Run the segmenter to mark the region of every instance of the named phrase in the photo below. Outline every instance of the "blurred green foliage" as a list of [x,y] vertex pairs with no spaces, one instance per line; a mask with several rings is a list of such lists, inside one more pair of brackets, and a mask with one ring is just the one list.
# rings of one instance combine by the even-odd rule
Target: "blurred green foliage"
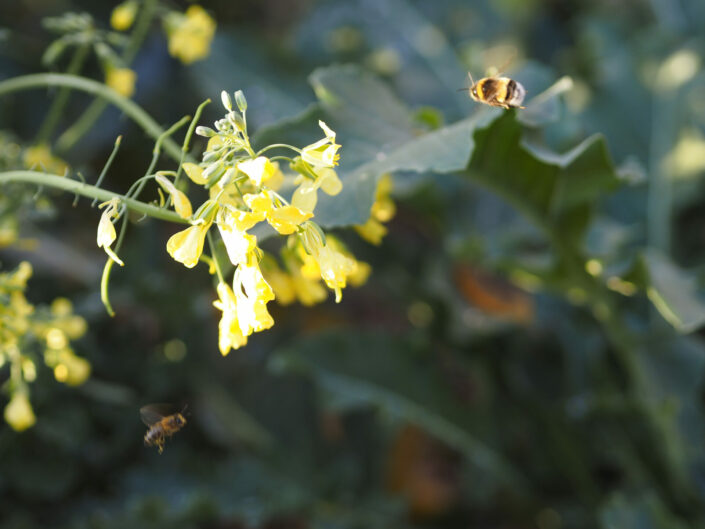
[[[106,317],[98,291],[102,255],[94,246],[98,213],[81,200],[44,191],[54,206],[34,207],[35,189],[0,188],[0,206],[21,221],[20,236],[39,240],[34,252],[13,247],[0,252],[3,270],[28,257],[36,269],[26,297],[37,304],[64,295],[89,322],[89,333],[74,346],[93,366],[92,378],[80,388],[65,388],[40,369],[31,394],[38,425],[21,434],[0,426],[0,521],[4,527],[169,527],[354,528],[397,527],[678,528],[704,525],[705,433],[702,380],[705,346],[702,341],[705,213],[702,188],[705,117],[705,78],[701,70],[705,5],[697,0],[613,2],[342,0],[296,2],[208,2],[218,27],[210,58],[186,68],[171,59],[156,27],[136,57],[137,102],[162,124],[170,124],[222,90],[244,90],[257,142],[286,141],[301,145],[319,138],[318,118],[338,132],[344,196],[320,198],[320,221],[329,228],[365,221],[379,176],[393,170],[399,211],[382,246],[371,248],[346,231],[339,232],[356,255],[374,265],[368,286],[345,293],[342,304],[274,309],[275,327],[223,359],[218,353],[214,289],[203,273],[199,281],[167,257],[163,245],[172,229],[157,221],[135,222],[121,256],[130,265],[114,273],[111,289],[116,318]],[[0,78],[41,71],[40,59],[51,39],[40,26],[40,17],[85,10],[107,28],[112,3],[17,2],[0,6]],[[145,170],[153,142],[114,109],[107,109],[90,135],[61,155],[77,170],[96,177],[119,134],[125,139],[105,185],[122,192]],[[455,90],[514,53],[508,72],[529,91],[526,112],[480,107]],[[147,402],[189,403],[189,424],[167,443],[163,456],[143,447],[138,408]],[[0,98],[0,127],[23,145],[29,145],[51,103],[32,91]],[[565,75],[573,77],[573,89],[532,108],[531,99]],[[84,94],[70,97],[67,116],[76,116],[87,104]],[[1,169],[11,168],[10,154],[0,158]],[[86,75],[96,74],[99,66],[88,60]],[[204,123],[220,112],[206,109]]]

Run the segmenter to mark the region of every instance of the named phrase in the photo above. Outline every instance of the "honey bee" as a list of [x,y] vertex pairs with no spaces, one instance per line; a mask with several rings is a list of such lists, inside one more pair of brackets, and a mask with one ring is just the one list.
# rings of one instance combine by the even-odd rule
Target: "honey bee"
[[476,101],[497,107],[502,107],[506,109],[515,108],[526,108],[521,105],[525,97],[526,93],[525,88],[518,82],[508,77],[494,76],[483,78],[476,82],[473,81],[471,74],[467,73],[470,79],[470,87],[467,89],[470,97]]
[[160,412],[168,408],[168,406],[160,405],[148,405],[140,408],[140,416],[143,422],[149,427],[144,437],[144,444],[147,446],[156,446],[160,454],[163,452],[164,445],[166,438],[171,436],[182,428],[186,423],[184,416],[185,409],[180,413],[165,414]]

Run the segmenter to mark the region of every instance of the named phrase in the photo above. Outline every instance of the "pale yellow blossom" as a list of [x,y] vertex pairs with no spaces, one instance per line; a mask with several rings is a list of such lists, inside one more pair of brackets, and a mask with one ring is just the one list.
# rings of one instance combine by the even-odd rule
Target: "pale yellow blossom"
[[186,195],[175,186],[174,183],[162,175],[157,175],[155,179],[171,196],[173,201],[175,210],[180,217],[185,219],[191,217],[192,213],[192,207],[190,202]]
[[103,248],[110,258],[121,266],[125,266],[123,262],[115,253],[111,247],[112,243],[117,239],[116,231],[112,222],[112,219],[118,216],[119,198],[114,198],[109,201],[103,203],[98,207],[102,208],[105,207],[100,219],[97,232],[97,246]]
[[7,423],[16,431],[21,432],[33,426],[36,422],[36,418],[26,392],[17,391],[12,396],[10,401],[6,406],[4,410],[4,417]]
[[205,221],[201,218],[198,223],[193,225],[188,228],[173,235],[167,242],[167,251],[175,260],[183,264],[188,268],[193,268],[198,262],[202,253],[206,235],[213,221]]
[[135,72],[129,68],[109,68],[106,72],[106,79],[104,83],[121,95],[128,98],[133,95],[137,76]]

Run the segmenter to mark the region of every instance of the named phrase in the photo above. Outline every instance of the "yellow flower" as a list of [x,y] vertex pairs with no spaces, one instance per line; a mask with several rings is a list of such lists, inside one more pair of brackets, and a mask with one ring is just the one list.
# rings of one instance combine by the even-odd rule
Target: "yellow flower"
[[377,185],[375,197],[375,201],[372,206],[371,213],[375,218],[381,222],[388,222],[396,214],[396,207],[390,196],[393,186],[392,176],[387,172],[380,179]]
[[238,170],[247,175],[251,182],[257,186],[260,186],[275,175],[277,168],[269,159],[263,156],[241,162],[237,166]]
[[329,288],[335,291],[337,304],[342,300],[342,293],[341,289],[345,288],[347,277],[354,272],[356,265],[355,261],[332,249],[329,244],[320,248],[316,256],[321,272],[321,277]]
[[296,298],[296,294],[291,276],[279,267],[275,259],[270,255],[265,253],[260,261],[260,266],[264,277],[268,284],[272,287],[277,303],[283,305],[287,305],[293,302]]
[[161,175],[157,175],[155,179],[171,196],[173,201],[175,210],[180,217],[185,219],[191,217],[192,213],[192,207],[190,201],[182,191],[178,190],[170,180]]
[[342,290],[346,285],[347,277],[355,271],[356,265],[356,261],[337,249],[334,246],[340,247],[340,243],[336,241],[334,237],[329,237],[330,242],[324,243],[322,236],[313,223],[307,223],[302,236],[302,241],[310,256],[315,260],[318,266],[321,277],[328,287],[335,291],[337,304],[342,298]]
[[278,207],[274,207],[272,197],[268,189],[256,194],[249,194],[245,195],[244,200],[253,213],[258,214],[264,213],[269,224],[278,232],[283,235],[287,235],[295,232],[299,224],[314,216],[309,212],[305,212],[296,207],[291,205]]
[[105,83],[111,88],[121,95],[128,98],[133,95],[135,89],[136,73],[129,68],[109,68],[106,73],[106,79]]
[[183,168],[189,178],[196,184],[203,185],[207,183],[207,179],[202,176],[203,170],[201,167],[196,164],[187,162],[182,165]]
[[125,266],[123,262],[115,253],[111,248],[112,243],[116,240],[116,231],[111,219],[118,216],[119,198],[114,198],[109,201],[102,203],[99,207],[105,207],[100,219],[97,232],[97,245],[105,250],[109,257],[121,266]]
[[320,281],[320,273],[317,272],[314,278],[311,278],[302,273],[303,269],[301,263],[293,253],[288,250],[284,250],[282,254],[287,270],[290,272],[292,285],[297,299],[303,306],[311,306],[325,300],[327,296],[327,292]]
[[379,245],[388,231],[384,225],[372,216],[363,224],[353,226],[356,232],[365,240],[375,245]]
[[333,196],[339,194],[342,189],[342,184],[334,170],[329,168],[322,168],[318,173],[318,178],[314,181],[309,178],[300,175],[295,182],[300,184],[293,194],[291,204],[306,212],[313,212],[317,203],[317,191],[320,187],[326,194]]
[[32,427],[37,421],[26,393],[18,391],[13,394],[11,399],[4,409],[4,417],[7,423],[15,430],[19,432]]
[[301,154],[303,160],[316,168],[319,167],[335,167],[338,163],[339,156],[337,152],[341,145],[335,144],[336,133],[329,128],[324,122],[319,120],[319,125],[323,130],[327,137],[303,148]]
[[220,282],[217,287],[219,299],[212,304],[223,312],[219,324],[219,350],[223,356],[227,355],[231,349],[237,349],[247,343],[247,337],[241,332],[237,315],[237,302],[232,289],[226,283]]
[[60,382],[65,383],[71,386],[76,386],[82,384],[89,376],[91,371],[91,367],[89,362],[83,358],[76,356],[70,349],[66,348],[58,353],[52,362],[55,379]]
[[187,10],[185,15],[175,14],[168,19],[167,23],[168,43],[169,53],[180,60],[185,64],[189,64],[193,62],[207,57],[210,51],[210,47],[215,31],[216,23],[200,5],[191,5]]
[[167,242],[167,251],[176,261],[180,262],[189,268],[193,268],[197,264],[202,253],[205,239],[207,232],[213,222],[199,219],[198,223],[193,225],[188,228],[173,235]]
[[25,150],[23,158],[25,167],[29,169],[43,169],[48,172],[64,175],[69,168],[68,164],[59,158],[52,155],[49,146],[43,143],[29,148]]
[[275,322],[267,311],[266,303],[274,299],[274,292],[263,276],[256,259],[250,258],[247,263],[241,263],[235,272],[233,288],[237,302],[237,311],[240,328],[243,335],[247,336],[253,332],[258,332],[270,328]]
[[375,200],[371,208],[370,218],[363,224],[354,226],[355,230],[362,238],[375,245],[379,245],[384,237],[387,233],[387,228],[382,225],[382,222],[388,222],[396,214],[396,206],[390,196],[392,190],[393,184],[391,175],[387,173],[382,176],[378,182],[375,194]]
[[110,24],[115,30],[124,31],[130,28],[134,21],[138,6],[136,1],[129,0],[115,7],[111,15]]
[[294,206],[290,205],[271,209],[267,215],[267,221],[279,234],[286,235],[294,233],[299,225],[313,216],[311,212],[305,212]]

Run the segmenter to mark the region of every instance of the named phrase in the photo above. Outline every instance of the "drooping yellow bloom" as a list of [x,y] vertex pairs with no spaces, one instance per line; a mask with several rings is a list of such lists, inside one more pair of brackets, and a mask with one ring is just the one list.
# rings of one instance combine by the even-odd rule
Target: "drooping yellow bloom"
[[219,209],[216,219],[217,224],[231,262],[235,265],[246,261],[249,254],[256,248],[257,240],[255,236],[247,234],[246,231],[265,218],[265,212],[261,211],[256,213],[239,210],[232,207],[226,204]]
[[106,77],[105,84],[117,92],[125,97],[130,97],[134,94],[136,79],[136,73],[129,68],[109,68],[106,72]]
[[355,230],[362,238],[375,245],[379,245],[386,234],[388,230],[382,223],[387,222],[396,214],[396,206],[390,196],[392,190],[393,184],[391,175],[387,173],[382,176],[378,182],[375,194],[375,200],[371,208],[370,218],[363,224],[354,226]]
[[171,196],[173,201],[175,210],[180,217],[185,219],[191,217],[192,213],[192,207],[190,202],[186,195],[181,191],[177,189],[173,182],[162,175],[157,175],[155,179]]
[[191,5],[184,15],[174,13],[167,19],[167,28],[169,53],[180,60],[186,65],[208,56],[212,39],[215,33],[216,24],[214,19],[210,17],[200,5]]
[[114,226],[111,219],[118,216],[119,198],[114,198],[109,201],[100,204],[100,208],[105,207],[100,219],[97,232],[97,243],[98,247],[102,247],[109,256],[112,259],[121,266],[125,266],[123,262],[115,253],[111,247],[117,236]]
[[127,1],[115,7],[111,15],[110,23],[113,28],[118,31],[124,31],[130,28],[133,24],[138,7],[137,2],[132,0]]
[[303,148],[301,152],[301,156],[303,160],[311,165],[315,168],[324,167],[333,167],[338,165],[339,155],[337,152],[341,145],[335,144],[336,133],[329,128],[324,122],[319,120],[319,125],[325,133],[326,137],[314,143]]
[[321,283],[317,265],[312,258],[317,271],[313,278],[303,273],[304,269],[297,255],[288,249],[281,252],[285,265],[291,276],[291,280],[295,295],[299,302],[305,306],[312,306],[325,300],[327,296],[327,292]]
[[46,143],[42,143],[35,146],[27,148],[24,153],[23,158],[25,167],[29,169],[42,169],[48,172],[62,175],[66,173],[69,167],[67,163],[52,154],[49,147]]
[[321,168],[318,172],[318,178],[314,181],[301,175],[294,181],[300,185],[293,194],[291,204],[306,212],[313,212],[317,203],[317,192],[320,187],[326,194],[333,196],[339,194],[342,189],[342,183],[333,169],[327,168]]
[[21,432],[33,426],[36,422],[36,418],[26,392],[18,391],[12,395],[10,402],[6,406],[4,410],[4,417],[7,423],[16,431]]
[[182,166],[188,177],[196,184],[203,185],[207,183],[207,179],[202,176],[203,170],[201,167],[196,164],[187,162],[182,165]]
[[219,350],[223,356],[227,355],[231,349],[237,349],[243,346],[247,343],[247,337],[241,332],[238,320],[237,305],[237,301],[234,293],[230,286],[225,283],[220,282],[217,287],[219,299],[212,304],[223,312],[219,324]]
[[354,226],[355,231],[365,240],[375,245],[379,245],[388,232],[387,228],[382,223],[372,216],[363,224]]
[[318,266],[320,276],[329,288],[335,291],[337,304],[342,298],[342,288],[345,288],[347,281],[347,277],[355,272],[356,268],[356,261],[334,247],[336,245],[336,241],[333,237],[329,237],[332,242],[325,243],[321,235],[313,223],[307,223],[304,229],[302,237],[302,242],[308,252],[304,255],[311,256]]
[[247,175],[250,180],[254,185],[259,186],[266,182],[276,174],[277,168],[269,159],[263,156],[241,162],[237,166],[238,170]]
[[175,260],[183,264],[188,268],[192,268],[197,264],[202,253],[206,235],[213,221],[206,221],[200,218],[197,223],[184,230],[172,235],[167,243],[167,251]]
[[321,277],[329,288],[335,291],[337,304],[342,300],[342,288],[345,288],[348,276],[354,272],[356,267],[355,261],[332,249],[329,244],[320,248],[316,256],[321,272]]
[[292,277],[279,267],[274,257],[269,254],[263,252],[263,255],[260,261],[260,267],[263,275],[268,284],[272,287],[277,303],[281,305],[287,305],[292,303],[296,298]]
[[237,310],[240,329],[243,335],[247,336],[253,332],[259,332],[269,328],[275,323],[265,305],[275,297],[271,286],[267,283],[262,274],[256,259],[251,256],[247,263],[241,263],[236,270],[234,277],[233,288],[237,302]]

